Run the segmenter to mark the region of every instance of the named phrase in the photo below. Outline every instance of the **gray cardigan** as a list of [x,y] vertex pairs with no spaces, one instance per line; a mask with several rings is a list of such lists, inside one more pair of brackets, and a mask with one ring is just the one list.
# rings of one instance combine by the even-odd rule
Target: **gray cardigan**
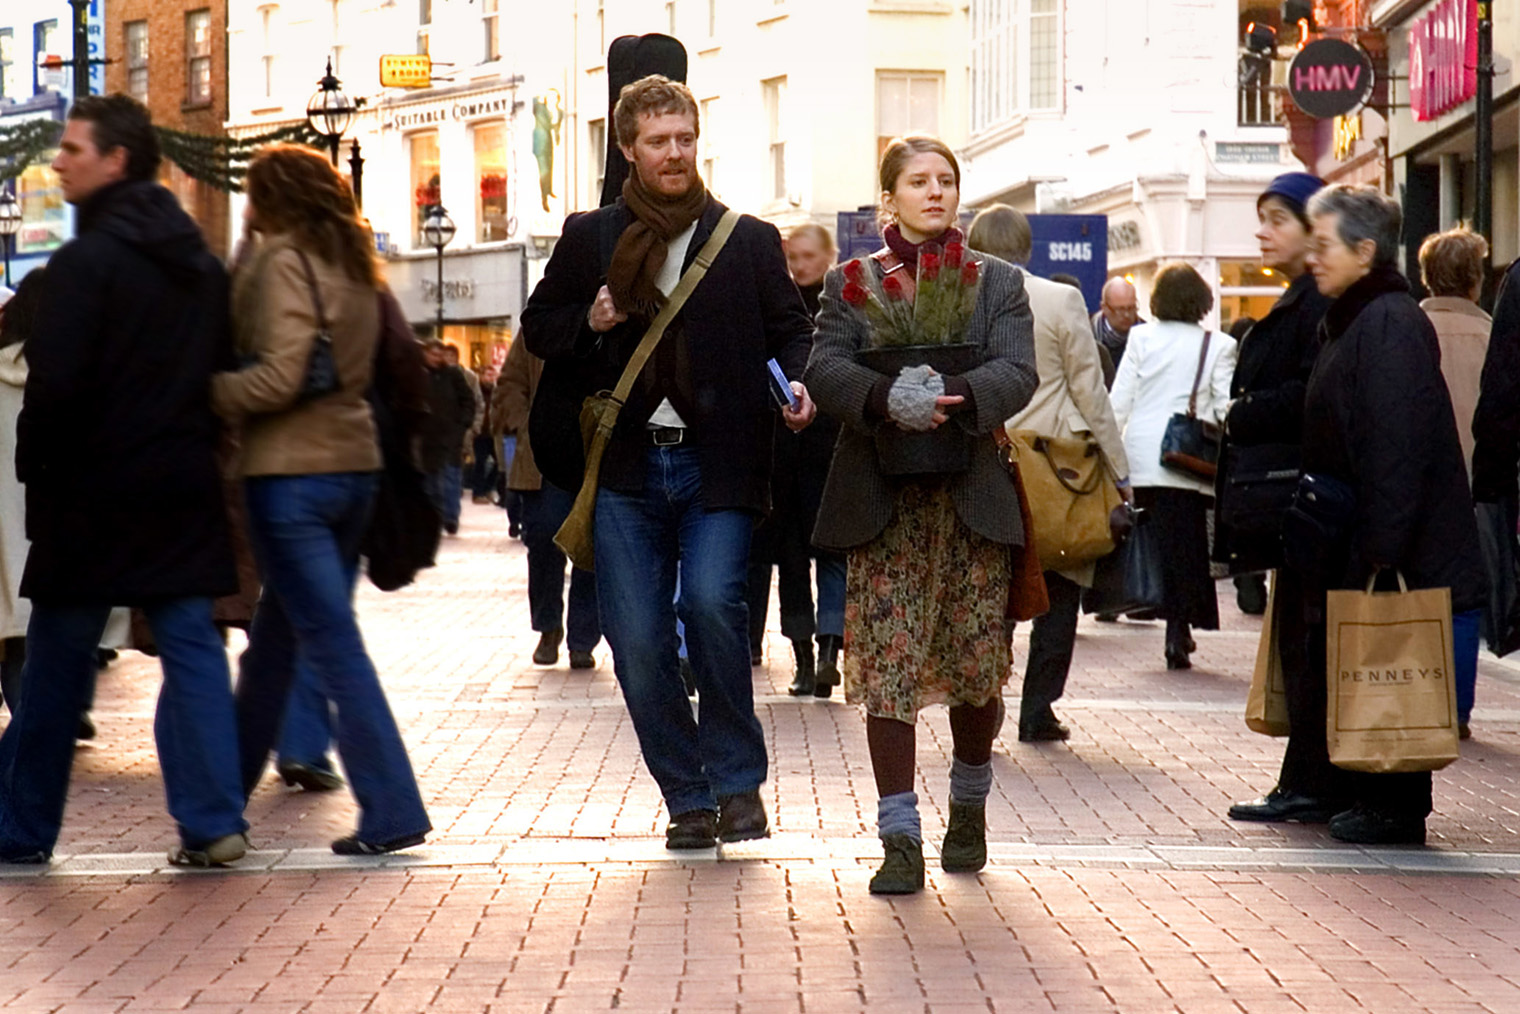
[[[963,340],[983,345],[987,361],[964,376],[972,392],[975,410],[954,415],[946,425],[962,425],[979,437],[971,468],[951,478],[949,488],[959,519],[972,531],[999,544],[1022,545],[1024,537],[1017,494],[999,459],[993,433],[1028,403],[1038,385],[1031,310],[1021,276],[1010,265],[993,257],[985,258],[977,304]],[[893,510],[893,482],[879,472],[873,435],[876,425],[896,425],[868,420],[865,413],[871,389],[881,375],[855,362],[854,351],[872,345],[869,325],[863,314],[842,301],[843,268],[834,268],[826,276],[805,383],[820,409],[845,423],[832,461],[812,542],[823,549],[846,550],[871,541],[886,528]]]

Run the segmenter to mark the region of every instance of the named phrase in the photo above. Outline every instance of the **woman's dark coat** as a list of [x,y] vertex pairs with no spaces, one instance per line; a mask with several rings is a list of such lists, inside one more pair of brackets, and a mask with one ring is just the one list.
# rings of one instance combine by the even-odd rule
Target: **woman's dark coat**
[[[1265,317],[1241,339],[1231,393],[1234,400],[1227,419],[1227,438],[1218,483],[1228,481],[1232,448],[1270,444],[1299,445],[1302,440],[1304,393],[1320,347],[1319,326],[1332,300],[1320,294],[1313,276],[1306,271],[1294,280]],[[1238,573],[1278,567],[1282,555],[1279,537],[1252,536],[1232,530],[1222,523],[1217,524],[1213,558]],[[1223,501],[1223,488],[1216,489],[1216,504]]]
[[1412,588],[1450,587],[1454,613],[1477,609],[1484,605],[1485,581],[1464,459],[1449,396],[1440,368],[1439,344],[1431,322],[1408,292],[1407,282],[1393,269],[1377,269],[1350,287],[1331,307],[1322,325],[1323,346],[1307,386],[1304,409],[1304,472],[1329,476],[1350,485],[1356,496],[1356,513],[1340,588],[1362,588],[1375,568],[1399,568]]
[[53,255],[47,272],[37,337],[27,348],[30,371],[18,428],[17,471],[26,486],[28,535],[32,544],[21,590],[25,596],[50,605],[138,605],[157,599],[225,595],[238,589],[216,454],[221,428],[210,406],[211,374],[232,367],[227,275],[171,192],[153,182],[112,183],[79,208],[79,236]]

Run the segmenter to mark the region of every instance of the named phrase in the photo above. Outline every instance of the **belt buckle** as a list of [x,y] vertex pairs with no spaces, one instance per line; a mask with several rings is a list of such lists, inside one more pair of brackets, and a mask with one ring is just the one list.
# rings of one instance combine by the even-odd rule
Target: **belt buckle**
[[680,445],[684,439],[685,430],[678,427],[660,427],[651,431],[652,443],[658,447],[667,447]]

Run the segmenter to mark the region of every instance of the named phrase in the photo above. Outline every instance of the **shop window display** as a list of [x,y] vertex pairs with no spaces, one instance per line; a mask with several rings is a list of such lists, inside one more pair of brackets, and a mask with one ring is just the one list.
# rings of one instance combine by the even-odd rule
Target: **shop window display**
[[410,177],[414,207],[412,234],[413,246],[423,247],[422,225],[431,210],[441,203],[440,168],[438,137],[436,132],[425,132],[413,135],[409,138],[410,160]]
[[479,242],[503,241],[509,239],[513,231],[509,208],[508,191],[508,173],[505,124],[498,122],[478,126],[473,130],[477,196],[476,216]]

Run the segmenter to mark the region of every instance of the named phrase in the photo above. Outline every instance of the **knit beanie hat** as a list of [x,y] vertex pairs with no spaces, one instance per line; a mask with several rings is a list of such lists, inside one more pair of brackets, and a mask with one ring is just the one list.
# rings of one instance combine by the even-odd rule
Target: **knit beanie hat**
[[1277,197],[1307,225],[1307,204],[1314,194],[1325,186],[1325,182],[1315,175],[1304,172],[1288,172],[1274,178],[1257,200],[1257,209],[1268,197]]

